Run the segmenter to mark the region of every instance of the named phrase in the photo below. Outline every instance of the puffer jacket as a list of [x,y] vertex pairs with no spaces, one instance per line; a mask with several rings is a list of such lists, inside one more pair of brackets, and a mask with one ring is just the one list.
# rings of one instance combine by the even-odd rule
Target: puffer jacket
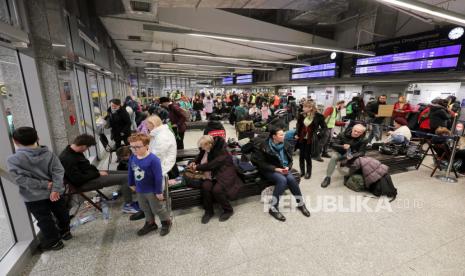
[[163,175],[167,174],[171,170],[175,164],[176,160],[177,150],[176,140],[174,135],[167,125],[162,125],[157,128],[153,129],[150,133],[151,138],[150,145],[150,151],[154,154],[160,159],[161,163],[162,171]]
[[360,157],[352,161],[350,166],[351,172],[354,172],[361,169],[365,183],[365,187],[369,188],[371,184],[375,183],[385,175],[387,174],[389,168],[376,159],[369,157]]
[[451,116],[448,110],[444,107],[440,105],[434,104],[432,104],[430,108],[429,118],[430,120],[430,129],[434,131],[435,130],[439,127],[448,127]]

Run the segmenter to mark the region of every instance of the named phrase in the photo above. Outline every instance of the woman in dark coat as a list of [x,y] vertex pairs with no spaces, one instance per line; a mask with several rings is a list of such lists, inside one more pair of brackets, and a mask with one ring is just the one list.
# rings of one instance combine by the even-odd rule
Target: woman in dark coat
[[288,187],[289,189],[296,199],[298,208],[305,216],[309,217],[310,213],[306,208],[299,185],[290,170],[292,167],[292,156],[293,148],[288,142],[284,140],[284,132],[282,128],[277,128],[275,129],[271,129],[269,138],[255,141],[254,150],[252,157],[252,162],[257,166],[260,173],[267,179],[275,185],[273,193],[272,203],[269,212],[274,218],[281,221],[285,221],[285,217],[280,213],[278,208],[280,197]]
[[308,101],[303,104],[303,112],[299,115],[297,123],[296,139],[298,140],[298,147],[300,150],[299,157],[299,161],[301,176],[305,176],[305,179],[310,179],[312,172],[312,155],[316,156],[316,160],[322,162],[320,154],[320,148],[322,148],[323,135],[325,135],[327,127],[323,114],[318,113],[314,103]]
[[205,172],[205,179],[202,184],[202,189],[203,205],[205,212],[202,218],[202,223],[207,224],[214,213],[213,204],[213,199],[222,206],[223,212],[220,216],[219,221],[227,221],[233,215],[233,208],[228,201],[236,198],[240,189],[244,184],[237,174],[232,157],[226,150],[226,145],[225,140],[221,137],[212,137],[204,134],[199,140],[198,144],[201,150],[195,161],[189,165],[193,170]]
[[429,117],[430,121],[430,128],[433,133],[438,127],[446,127],[446,128],[450,127],[451,119],[451,115],[448,109],[447,108],[447,104],[448,104],[447,100],[441,99],[437,101],[437,104],[431,104],[430,109]]

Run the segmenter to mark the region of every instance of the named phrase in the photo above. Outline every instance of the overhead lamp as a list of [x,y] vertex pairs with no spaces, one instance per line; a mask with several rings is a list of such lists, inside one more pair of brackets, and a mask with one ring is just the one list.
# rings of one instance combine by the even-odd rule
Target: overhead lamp
[[168,65],[185,66],[202,67],[223,68],[227,68],[251,70],[271,71],[275,71],[276,69],[275,68],[255,67],[246,67],[238,66],[218,65],[197,64],[185,63],[167,62],[151,61],[143,61],[147,64],[153,64]]
[[202,54],[184,53],[179,53],[163,51],[153,50],[145,50],[142,52],[147,54],[166,55],[179,56],[188,57],[201,58],[210,59],[233,60],[240,61],[244,61],[262,63],[279,64],[283,64],[301,66],[308,66],[312,64],[307,63],[290,62],[284,61],[263,60],[261,59],[253,59],[237,57],[209,55]]
[[324,51],[346,53],[355,55],[366,56],[375,56],[375,53],[367,51],[359,50],[348,49],[331,46],[320,45],[316,44],[309,44],[297,43],[273,40],[265,39],[261,39],[222,34],[205,32],[201,32],[171,27],[168,27],[150,24],[143,24],[143,29],[148,31],[167,32],[171,33],[182,34],[199,37],[203,37],[231,41],[236,41],[241,42],[263,44],[288,47],[307,49]]
[[237,41],[251,43],[264,44],[278,46],[282,46],[294,48],[298,48],[314,50],[336,52],[344,53],[363,56],[369,56],[371,57],[376,55],[371,52],[356,50],[344,49],[336,47],[324,46],[314,44],[310,45],[301,44],[276,41],[268,40],[250,39],[246,38],[240,38],[232,36],[220,35],[213,35],[205,33],[186,33],[189,35],[193,36],[210,38],[226,40]]
[[156,72],[165,73],[191,73],[210,74],[214,75],[223,74],[229,74],[232,72],[220,72],[212,71],[198,70],[192,69],[188,70],[176,69],[170,69],[166,70],[162,69],[163,70],[144,70],[146,74],[147,73],[158,73]]
[[443,9],[439,7],[422,2],[415,0],[376,0],[379,2],[404,8],[420,12],[444,19],[451,22],[459,24],[465,26],[465,17],[458,13],[451,11]]

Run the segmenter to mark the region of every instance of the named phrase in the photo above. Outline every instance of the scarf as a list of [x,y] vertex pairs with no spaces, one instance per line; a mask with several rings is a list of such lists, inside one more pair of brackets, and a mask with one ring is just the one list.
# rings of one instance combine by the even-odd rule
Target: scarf
[[304,125],[307,127],[313,122],[314,116],[313,114],[306,116],[304,120]]
[[283,167],[287,167],[289,163],[286,155],[284,149],[284,143],[274,144],[272,140],[273,139],[269,139],[269,143],[270,147],[274,152],[278,154],[280,161]]

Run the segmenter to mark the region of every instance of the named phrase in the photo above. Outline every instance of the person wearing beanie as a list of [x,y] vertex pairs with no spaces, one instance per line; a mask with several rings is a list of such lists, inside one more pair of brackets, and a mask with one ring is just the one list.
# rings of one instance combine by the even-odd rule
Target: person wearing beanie
[[388,132],[388,137],[384,140],[377,146],[388,143],[399,144],[408,144],[412,136],[411,132],[407,125],[408,125],[408,123],[406,119],[402,117],[398,117],[394,119],[394,130]]

